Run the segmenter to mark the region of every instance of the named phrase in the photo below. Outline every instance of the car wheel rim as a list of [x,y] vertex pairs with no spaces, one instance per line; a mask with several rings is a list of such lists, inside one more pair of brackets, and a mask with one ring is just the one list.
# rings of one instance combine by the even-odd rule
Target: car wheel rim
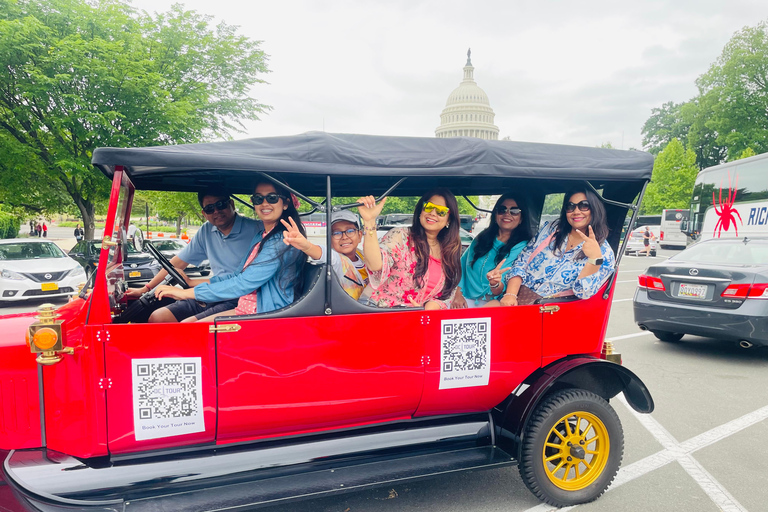
[[567,415],[558,420],[547,435],[542,454],[543,464],[548,478],[555,486],[568,491],[575,491],[586,488],[600,476],[607,464],[610,448],[610,440],[606,426],[597,416],[586,412],[575,412]]

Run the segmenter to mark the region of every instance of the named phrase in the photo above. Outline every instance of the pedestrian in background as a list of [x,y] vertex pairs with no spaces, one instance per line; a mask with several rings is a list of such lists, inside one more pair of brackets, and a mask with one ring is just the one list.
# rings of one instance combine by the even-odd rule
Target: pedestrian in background
[[78,223],[74,231],[74,236],[76,239],[76,241],[80,241],[83,240],[84,236],[84,231],[80,226]]
[[35,236],[40,237],[42,232],[42,227],[40,223],[38,222],[35,227]]
[[29,223],[30,230],[29,231],[29,236],[35,236],[35,224],[34,220],[30,220]]
[[42,229],[42,233],[43,237],[47,238],[47,234],[48,230],[47,224],[44,222],[43,221]]

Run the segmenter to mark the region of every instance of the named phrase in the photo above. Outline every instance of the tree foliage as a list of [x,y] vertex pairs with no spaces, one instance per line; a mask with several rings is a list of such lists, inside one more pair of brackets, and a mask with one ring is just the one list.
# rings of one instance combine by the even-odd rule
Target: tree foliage
[[263,82],[258,76],[268,71],[259,43],[238,35],[235,27],[222,23],[211,27],[211,17],[200,15],[177,4],[169,12],[152,15],[136,12],[130,5],[114,0],[0,0],[0,98],[0,200],[17,206],[22,204],[47,210],[64,209],[73,204],[81,213],[88,238],[93,235],[95,207],[108,196],[109,182],[89,164],[93,149],[102,146],[142,146],[197,142],[224,137],[241,129],[243,120],[255,120],[267,107],[249,96],[251,85]]
[[690,205],[691,193],[698,171],[696,164],[696,155],[692,150],[686,149],[678,139],[674,138],[667,145],[657,156],[654,165],[651,183],[647,186],[640,213],[645,214],[660,214],[663,209],[688,208]]
[[642,129],[644,148],[654,154],[659,154],[675,137],[695,153],[697,166],[701,169],[735,159],[749,147],[757,153],[768,152],[768,24],[764,21],[753,27],[747,27],[736,33],[726,45],[721,54],[708,71],[697,79],[698,94],[688,102],[680,103],[668,102],[654,109]]

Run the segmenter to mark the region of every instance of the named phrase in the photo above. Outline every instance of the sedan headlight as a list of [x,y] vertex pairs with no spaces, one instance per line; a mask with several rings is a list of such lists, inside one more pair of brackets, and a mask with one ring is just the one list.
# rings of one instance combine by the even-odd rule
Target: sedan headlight
[[25,280],[26,278],[22,275],[18,273],[11,270],[6,269],[2,269],[1,271],[0,269],[0,275],[3,279],[14,280]]
[[72,277],[76,277],[85,275],[85,271],[82,267],[78,265],[78,266],[71,270],[70,272],[70,276]]

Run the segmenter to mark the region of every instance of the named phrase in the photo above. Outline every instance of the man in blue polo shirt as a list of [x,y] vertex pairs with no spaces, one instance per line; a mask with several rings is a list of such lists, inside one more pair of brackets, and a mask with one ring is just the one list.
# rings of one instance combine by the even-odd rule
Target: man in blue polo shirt
[[[234,203],[227,191],[219,189],[210,189],[197,195],[203,214],[207,220],[185,248],[170,260],[171,264],[181,271],[190,264],[199,264],[208,258],[213,275],[222,275],[240,270],[239,266],[244,256],[251,249],[251,243],[258,229],[260,221],[238,215],[235,210]],[[154,311],[149,318],[149,322],[177,322],[185,318],[200,315],[200,318],[235,308],[238,304],[236,300],[207,304],[192,300],[182,300]],[[135,298],[159,285],[168,273],[162,269],[145,287],[128,291],[128,296]]]

